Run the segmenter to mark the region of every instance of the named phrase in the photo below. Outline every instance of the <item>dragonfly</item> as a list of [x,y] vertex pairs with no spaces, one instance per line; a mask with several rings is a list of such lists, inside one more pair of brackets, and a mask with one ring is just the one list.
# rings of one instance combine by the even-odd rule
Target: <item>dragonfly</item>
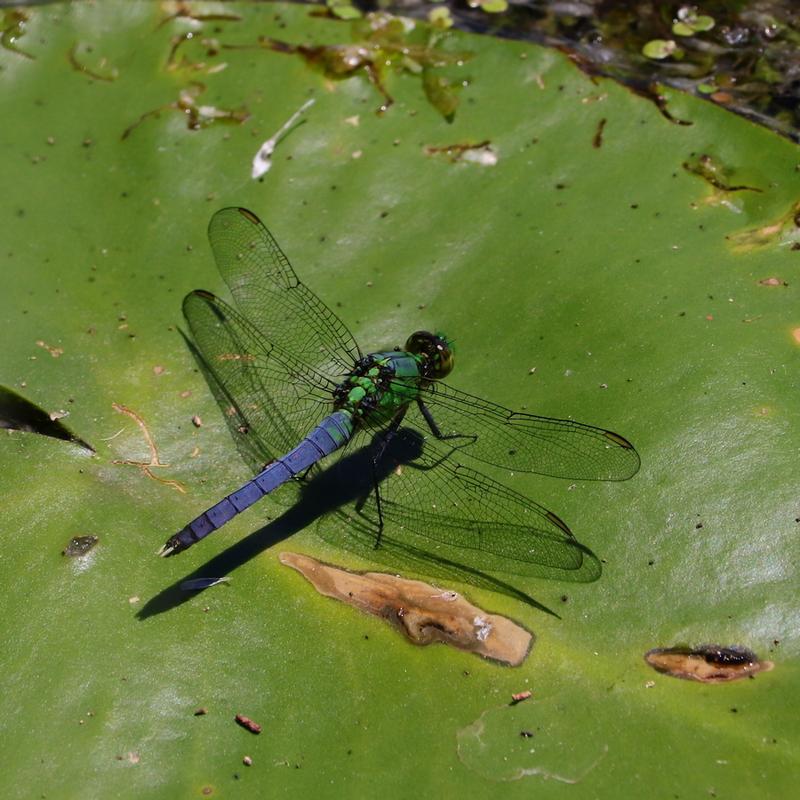
[[[191,291],[183,300],[183,312],[191,334],[190,344],[245,459],[258,474],[194,519],[167,540],[158,554],[171,557],[190,547],[287,482],[304,480],[326,460],[361,464],[349,484],[367,487],[357,491],[356,512],[374,533],[374,546],[379,548],[386,523],[448,546],[451,552],[468,551],[479,564],[486,563],[501,571],[524,574],[527,565],[545,563],[564,569],[579,569],[582,554],[569,527],[554,513],[474,468],[475,461],[503,469],[572,479],[622,481],[637,473],[641,461],[633,445],[618,433],[567,419],[556,419],[515,411],[456,389],[444,381],[455,365],[453,342],[443,333],[413,332],[401,348],[364,353],[343,321],[298,278],[286,256],[258,217],[248,209],[231,207],[216,212],[207,231],[218,269],[233,297],[232,305],[206,290]],[[390,462],[403,434],[419,444],[409,463]],[[349,456],[358,447],[364,447],[369,457],[356,460]]]

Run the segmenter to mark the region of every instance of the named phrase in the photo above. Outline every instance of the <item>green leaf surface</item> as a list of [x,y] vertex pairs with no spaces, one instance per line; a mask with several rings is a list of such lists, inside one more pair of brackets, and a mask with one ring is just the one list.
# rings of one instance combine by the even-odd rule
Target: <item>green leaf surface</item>
[[[312,46],[351,42],[348,24],[314,16],[309,8],[257,3],[196,4],[194,19],[146,2],[34,6],[14,49],[0,49],[0,154],[5,190],[0,193],[3,351],[0,381],[47,411],[69,410],[65,425],[98,452],[32,433],[5,431],[0,439],[3,599],[0,782],[2,798],[164,797],[497,797],[791,797],[798,768],[796,697],[798,693],[797,496],[798,385],[797,216],[800,154],[794,145],[705,101],[669,93],[666,117],[655,104],[609,81],[589,79],[560,53],[519,43],[449,33],[435,47],[455,55],[441,73],[464,87],[451,124],[428,102],[419,74],[389,69],[383,78],[396,103],[379,116],[382,99],[362,70],[336,79],[297,54],[254,46],[258,36]],[[512,407],[613,428],[636,443],[643,469],[627,483],[585,483],[484,471],[556,512],[604,563],[599,581],[575,583],[500,576],[559,617],[496,591],[438,580],[487,610],[512,616],[538,637],[527,662],[512,670],[442,646],[414,648],[383,623],[318,595],[302,577],[278,563],[279,550],[294,550],[352,569],[380,569],[433,577],[348,546],[348,528],[332,518],[299,530],[274,522],[296,499],[288,486],[181,556],[162,561],[153,555],[165,538],[248,477],[212,396],[179,334],[181,297],[194,287],[223,292],[204,234],[208,219],[225,204],[250,207],[268,224],[304,281],[338,312],[367,351],[401,344],[413,329],[445,330],[458,341],[454,386]],[[773,671],[739,683],[707,685],[657,675],[642,659],[650,648],[711,642],[744,645],[776,663]],[[269,171],[258,182],[250,177],[255,154],[312,97],[315,101],[276,141]],[[231,580],[198,594],[182,593],[174,585],[225,565]],[[99,537],[87,555],[69,559],[61,551],[77,536]],[[234,722],[241,713],[263,726],[257,737]],[[533,698],[509,707],[510,694],[527,689]]]

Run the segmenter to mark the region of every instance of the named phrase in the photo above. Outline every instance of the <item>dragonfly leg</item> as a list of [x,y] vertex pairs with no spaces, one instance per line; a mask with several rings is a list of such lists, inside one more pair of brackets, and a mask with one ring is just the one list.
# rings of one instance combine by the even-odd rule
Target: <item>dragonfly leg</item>
[[383,528],[384,524],[383,519],[380,489],[380,482],[378,478],[378,466],[388,446],[396,434],[405,416],[408,406],[404,406],[395,416],[387,429],[378,446],[377,451],[371,460],[371,468],[373,483],[373,488],[375,495],[378,514],[378,531],[374,548],[378,549],[380,546]]
[[425,405],[422,400],[418,398],[417,403],[419,409],[434,436],[440,440],[446,440],[460,438],[468,439],[475,442],[478,437],[474,435],[454,433],[446,435],[442,433],[435,421],[430,411]]
[[379,483],[376,468],[376,462],[373,460],[371,464],[372,477],[378,515],[378,528],[375,542],[374,549],[378,549],[380,547],[384,523],[383,519],[381,497]]

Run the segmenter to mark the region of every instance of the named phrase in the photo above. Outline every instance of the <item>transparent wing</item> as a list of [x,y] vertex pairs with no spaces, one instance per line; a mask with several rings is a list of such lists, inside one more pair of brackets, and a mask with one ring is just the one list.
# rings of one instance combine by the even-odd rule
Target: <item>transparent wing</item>
[[[483,571],[556,578],[560,573],[582,570],[592,572],[599,569],[596,558],[575,539],[567,525],[552,512],[483,474],[451,460],[450,453],[439,443],[426,439],[423,444],[417,431],[406,427],[397,434],[398,442],[387,451],[379,470],[381,474],[381,505],[387,537],[417,546],[435,555]],[[364,522],[376,529],[378,516],[374,492],[368,491],[362,496],[360,514]]]
[[[556,477],[586,480],[626,480],[639,470],[640,459],[632,444],[616,433],[574,421],[549,418],[514,411],[455,389],[442,382],[434,382],[423,392],[422,399],[440,431],[459,452],[494,466]],[[427,429],[426,423],[415,414],[414,423],[423,429]]]
[[304,363],[315,366],[328,375],[339,375],[350,371],[361,354],[355,341],[344,323],[309,289],[298,279],[288,260],[268,230],[252,212],[241,208],[225,208],[216,213],[210,221],[208,235],[219,271],[230,289],[238,309],[267,340],[279,344],[286,351]]
[[292,449],[331,409],[332,380],[268,340],[246,319],[233,308],[209,292],[193,291],[184,298],[183,308],[205,376],[221,408],[241,454],[254,470]]

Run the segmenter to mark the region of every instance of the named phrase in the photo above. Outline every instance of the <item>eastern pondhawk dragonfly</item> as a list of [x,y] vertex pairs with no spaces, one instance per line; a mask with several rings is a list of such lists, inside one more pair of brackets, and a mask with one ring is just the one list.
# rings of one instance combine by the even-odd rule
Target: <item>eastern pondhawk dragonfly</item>
[[[547,562],[566,569],[580,567],[580,552],[568,526],[555,514],[455,459],[457,454],[501,468],[583,480],[624,480],[635,474],[641,462],[632,444],[616,433],[569,420],[554,419],[513,411],[455,389],[443,381],[455,364],[452,346],[446,336],[417,330],[401,348],[364,355],[345,324],[298,277],[271,234],[250,210],[228,207],[214,214],[207,231],[219,271],[230,289],[235,305],[230,305],[206,290],[195,290],[184,297],[183,310],[206,375],[248,463],[261,467],[259,474],[170,537],[159,552],[163,557],[180,553],[289,480],[302,477],[319,462],[337,452],[340,456],[358,442],[370,448],[370,476],[358,476],[366,490],[355,508],[374,527],[375,545],[379,547],[385,520],[416,525],[417,535],[479,553],[513,573],[526,564]],[[387,464],[395,437],[410,428],[422,445],[417,469],[413,460],[400,479],[386,474],[402,471]]]

